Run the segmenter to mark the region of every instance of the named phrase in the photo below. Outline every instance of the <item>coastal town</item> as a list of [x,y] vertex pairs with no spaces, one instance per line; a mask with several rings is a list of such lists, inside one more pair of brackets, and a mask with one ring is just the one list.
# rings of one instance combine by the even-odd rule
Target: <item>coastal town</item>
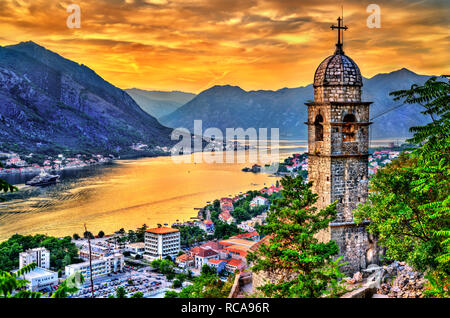
[[46,156],[41,164],[35,163],[36,161],[35,155],[32,153],[23,157],[15,153],[0,153],[0,162],[3,161],[3,167],[0,165],[0,175],[15,174],[36,174],[43,170],[46,171],[59,171],[67,169],[84,168],[89,166],[108,163],[115,159],[114,155],[104,156],[100,154],[87,155],[78,154],[73,157],[66,157],[62,154],[58,154],[57,156]]
[[[163,297],[167,291],[176,291],[190,284],[188,279],[178,286],[174,282],[174,277],[160,273],[154,267],[154,260],[164,260],[169,261],[177,277],[195,277],[200,275],[203,267],[208,266],[218,273],[223,281],[236,272],[245,270],[248,266],[246,256],[258,243],[260,236],[255,228],[264,223],[270,204],[269,197],[277,194],[282,189],[273,186],[256,192],[241,194],[233,198],[223,198],[219,199],[220,212],[214,222],[209,218],[200,218],[194,221],[174,224],[170,227],[160,226],[144,230],[143,241],[136,239],[130,239],[130,231],[127,233],[122,229],[110,235],[85,233],[83,238],[74,233],[72,241],[77,246],[80,262],[66,265],[63,271],[52,271],[50,265],[50,251],[42,247],[27,250],[19,254],[19,269],[34,262],[37,267],[22,277],[28,281],[27,288],[32,291],[39,291],[48,296],[55,291],[60,283],[69,277],[80,274],[84,277],[84,283],[79,286],[79,290],[70,297],[110,297],[114,295],[118,287],[122,287],[130,297],[136,293],[142,293],[142,297]],[[253,196],[249,203],[250,209],[261,211],[257,215],[236,225],[236,220],[232,215],[237,202]],[[181,244],[182,239],[181,228],[192,227],[204,232],[204,240],[190,244]],[[238,234],[219,240],[215,234],[215,227],[221,224],[236,226]],[[211,215],[210,205],[198,214]],[[91,277],[95,285],[89,284]]]
[[[199,277],[206,266],[213,270],[222,281],[226,282],[237,273],[248,273],[247,255],[258,247],[264,237],[259,230],[260,226],[265,224],[273,201],[281,196],[282,187],[277,180],[276,184],[254,191],[223,197],[207,203],[192,220],[173,223],[170,227],[167,223],[150,229],[146,225],[135,231],[122,229],[111,234],[105,234],[101,230],[97,236],[86,231],[82,236],[75,234],[70,238],[78,250],[78,262],[65,265],[64,270],[54,271],[50,266],[50,251],[43,247],[29,249],[19,254],[19,269],[31,263],[37,264],[36,268],[22,277],[28,281],[27,289],[40,292],[49,297],[65,279],[81,274],[84,279],[83,283],[79,282],[78,291],[69,297],[96,297],[101,298],[114,297],[120,287],[129,298],[136,294],[140,297],[153,298],[163,297],[168,293],[178,292],[193,283],[188,278]],[[66,169],[70,167],[80,167],[107,162],[110,158],[99,155],[85,161],[83,155],[68,159],[63,156],[45,160],[44,169]],[[308,160],[307,154],[297,154],[287,157],[280,165],[281,175],[304,176],[307,182]],[[399,156],[400,151],[387,148],[375,150],[369,157],[369,176]],[[28,167],[26,160],[11,155],[5,162],[6,167],[14,166],[18,171],[26,171],[34,166]],[[155,260],[168,262],[170,270],[161,272]],[[252,293],[250,285],[244,292]],[[259,172],[256,165],[251,169]]]

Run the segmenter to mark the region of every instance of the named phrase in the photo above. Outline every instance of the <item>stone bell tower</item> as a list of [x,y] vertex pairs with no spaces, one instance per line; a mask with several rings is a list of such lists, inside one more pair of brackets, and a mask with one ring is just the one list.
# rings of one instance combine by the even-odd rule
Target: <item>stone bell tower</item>
[[330,28],[338,30],[338,41],[334,54],[326,58],[317,68],[314,79],[314,102],[306,103],[308,107],[308,135],[309,181],[313,182],[313,191],[320,195],[316,206],[320,209],[336,201],[337,205],[337,217],[332,223],[328,232],[322,234],[321,240],[326,241],[330,239],[337,242],[344,261],[349,263],[341,269],[346,273],[350,274],[358,271],[373,262],[372,258],[375,253],[375,243],[368,234],[364,225],[358,227],[353,221],[353,211],[358,204],[366,201],[368,194],[368,153],[369,131],[369,107],[372,102],[361,102],[361,95],[363,83],[359,68],[353,60],[344,54],[341,33],[348,28],[341,25],[342,19],[338,18],[338,25]]

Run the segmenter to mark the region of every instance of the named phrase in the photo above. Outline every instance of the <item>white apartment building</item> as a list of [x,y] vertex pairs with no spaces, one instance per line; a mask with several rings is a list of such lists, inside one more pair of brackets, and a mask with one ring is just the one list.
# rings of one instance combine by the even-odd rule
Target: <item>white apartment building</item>
[[145,236],[145,251],[144,258],[151,260],[156,258],[163,259],[168,256],[175,258],[180,250],[180,233],[178,229],[176,229],[165,227],[158,227],[160,228],[147,229]]
[[26,251],[19,254],[19,267],[20,269],[32,263],[36,263],[37,267],[48,269],[50,268],[50,251],[43,247],[39,248],[30,249]]
[[144,254],[145,250],[145,243],[141,242],[137,242],[135,243],[131,243],[126,246],[125,250],[129,252],[131,256],[141,255],[142,256]]
[[[92,260],[92,278],[96,278],[115,272],[122,271],[124,264],[124,256],[118,253],[116,254],[99,259]],[[81,273],[85,279],[85,280],[90,279],[91,274],[89,261],[84,262],[76,264],[72,264],[65,267],[65,273],[67,277],[77,272]]]
[[53,287],[58,284],[58,273],[54,272],[47,269],[37,267],[31,271],[19,277],[28,281],[26,285],[27,289],[33,291],[40,291],[44,289]]

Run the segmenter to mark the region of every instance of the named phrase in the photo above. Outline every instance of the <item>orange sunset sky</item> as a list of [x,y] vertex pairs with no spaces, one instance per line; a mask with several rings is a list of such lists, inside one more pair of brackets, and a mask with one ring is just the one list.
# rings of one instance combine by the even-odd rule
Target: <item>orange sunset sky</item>
[[[249,90],[304,86],[312,82],[315,69],[324,58],[333,53],[337,32],[328,28],[335,23],[344,4],[345,23],[350,28],[345,33],[344,51],[357,62],[364,76],[369,77],[382,72],[389,72],[405,67],[417,73],[441,75],[449,71],[449,33],[450,1],[416,1],[378,0],[364,1],[240,0],[72,0],[68,1],[48,0],[0,0],[0,45],[10,45],[22,41],[33,41],[72,60],[90,67],[106,80],[121,88],[137,87],[142,89],[181,90],[197,93],[214,85],[231,84]],[[81,6],[81,29],[70,29],[66,26],[67,6],[72,3]],[[366,24],[369,14],[366,9],[371,2],[381,7],[381,29],[369,29]]]

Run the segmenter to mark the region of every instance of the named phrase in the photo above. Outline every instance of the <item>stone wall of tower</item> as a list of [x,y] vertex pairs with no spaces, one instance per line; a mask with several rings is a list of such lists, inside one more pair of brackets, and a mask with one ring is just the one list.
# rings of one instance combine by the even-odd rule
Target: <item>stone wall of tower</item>
[[331,158],[331,188],[330,201],[333,202],[337,201],[337,216],[335,222],[353,222],[353,211],[357,206],[357,205],[366,201],[368,192],[368,165],[367,156],[361,157],[345,157]]
[[[320,194],[315,206],[319,211],[323,209],[333,202],[331,199],[332,194],[331,189],[331,161],[330,157],[326,157],[313,155],[310,154],[308,157],[308,177],[309,181],[313,181],[312,190],[315,193]],[[318,233],[317,238],[322,242],[326,242],[330,240],[330,230],[325,230]]]
[[314,102],[354,102],[361,101],[361,86],[318,86],[314,88]]
[[351,222],[349,223],[340,223],[332,224],[330,228],[331,240],[335,241],[339,247],[340,252],[339,255],[343,257],[341,262],[345,262],[348,264],[341,266],[341,271],[349,275],[350,275],[358,271],[362,268],[366,268],[368,264],[374,263],[366,257],[370,248],[370,241],[368,233],[365,226],[357,226]]
[[[323,231],[316,236],[321,241],[335,240],[338,244],[342,261],[349,263],[342,267],[343,271],[350,275],[371,263],[376,262],[379,251],[373,247],[375,240],[371,239],[364,226],[358,226],[353,221],[353,212],[358,205],[366,201],[368,194],[368,157],[369,135],[369,103],[362,103],[359,98],[356,94],[353,101],[321,102],[316,101],[308,106],[308,142],[309,164],[309,181],[313,182],[313,192],[320,194],[316,207],[321,210],[333,202],[337,202],[337,217],[330,226],[329,231]],[[323,136],[322,140],[317,140],[315,122],[319,113],[322,118]],[[344,140],[344,128],[350,124],[354,132],[354,139],[350,141]],[[354,116],[355,121],[350,123],[344,122],[344,117],[350,114]],[[360,92],[360,87],[356,87],[356,92]]]

